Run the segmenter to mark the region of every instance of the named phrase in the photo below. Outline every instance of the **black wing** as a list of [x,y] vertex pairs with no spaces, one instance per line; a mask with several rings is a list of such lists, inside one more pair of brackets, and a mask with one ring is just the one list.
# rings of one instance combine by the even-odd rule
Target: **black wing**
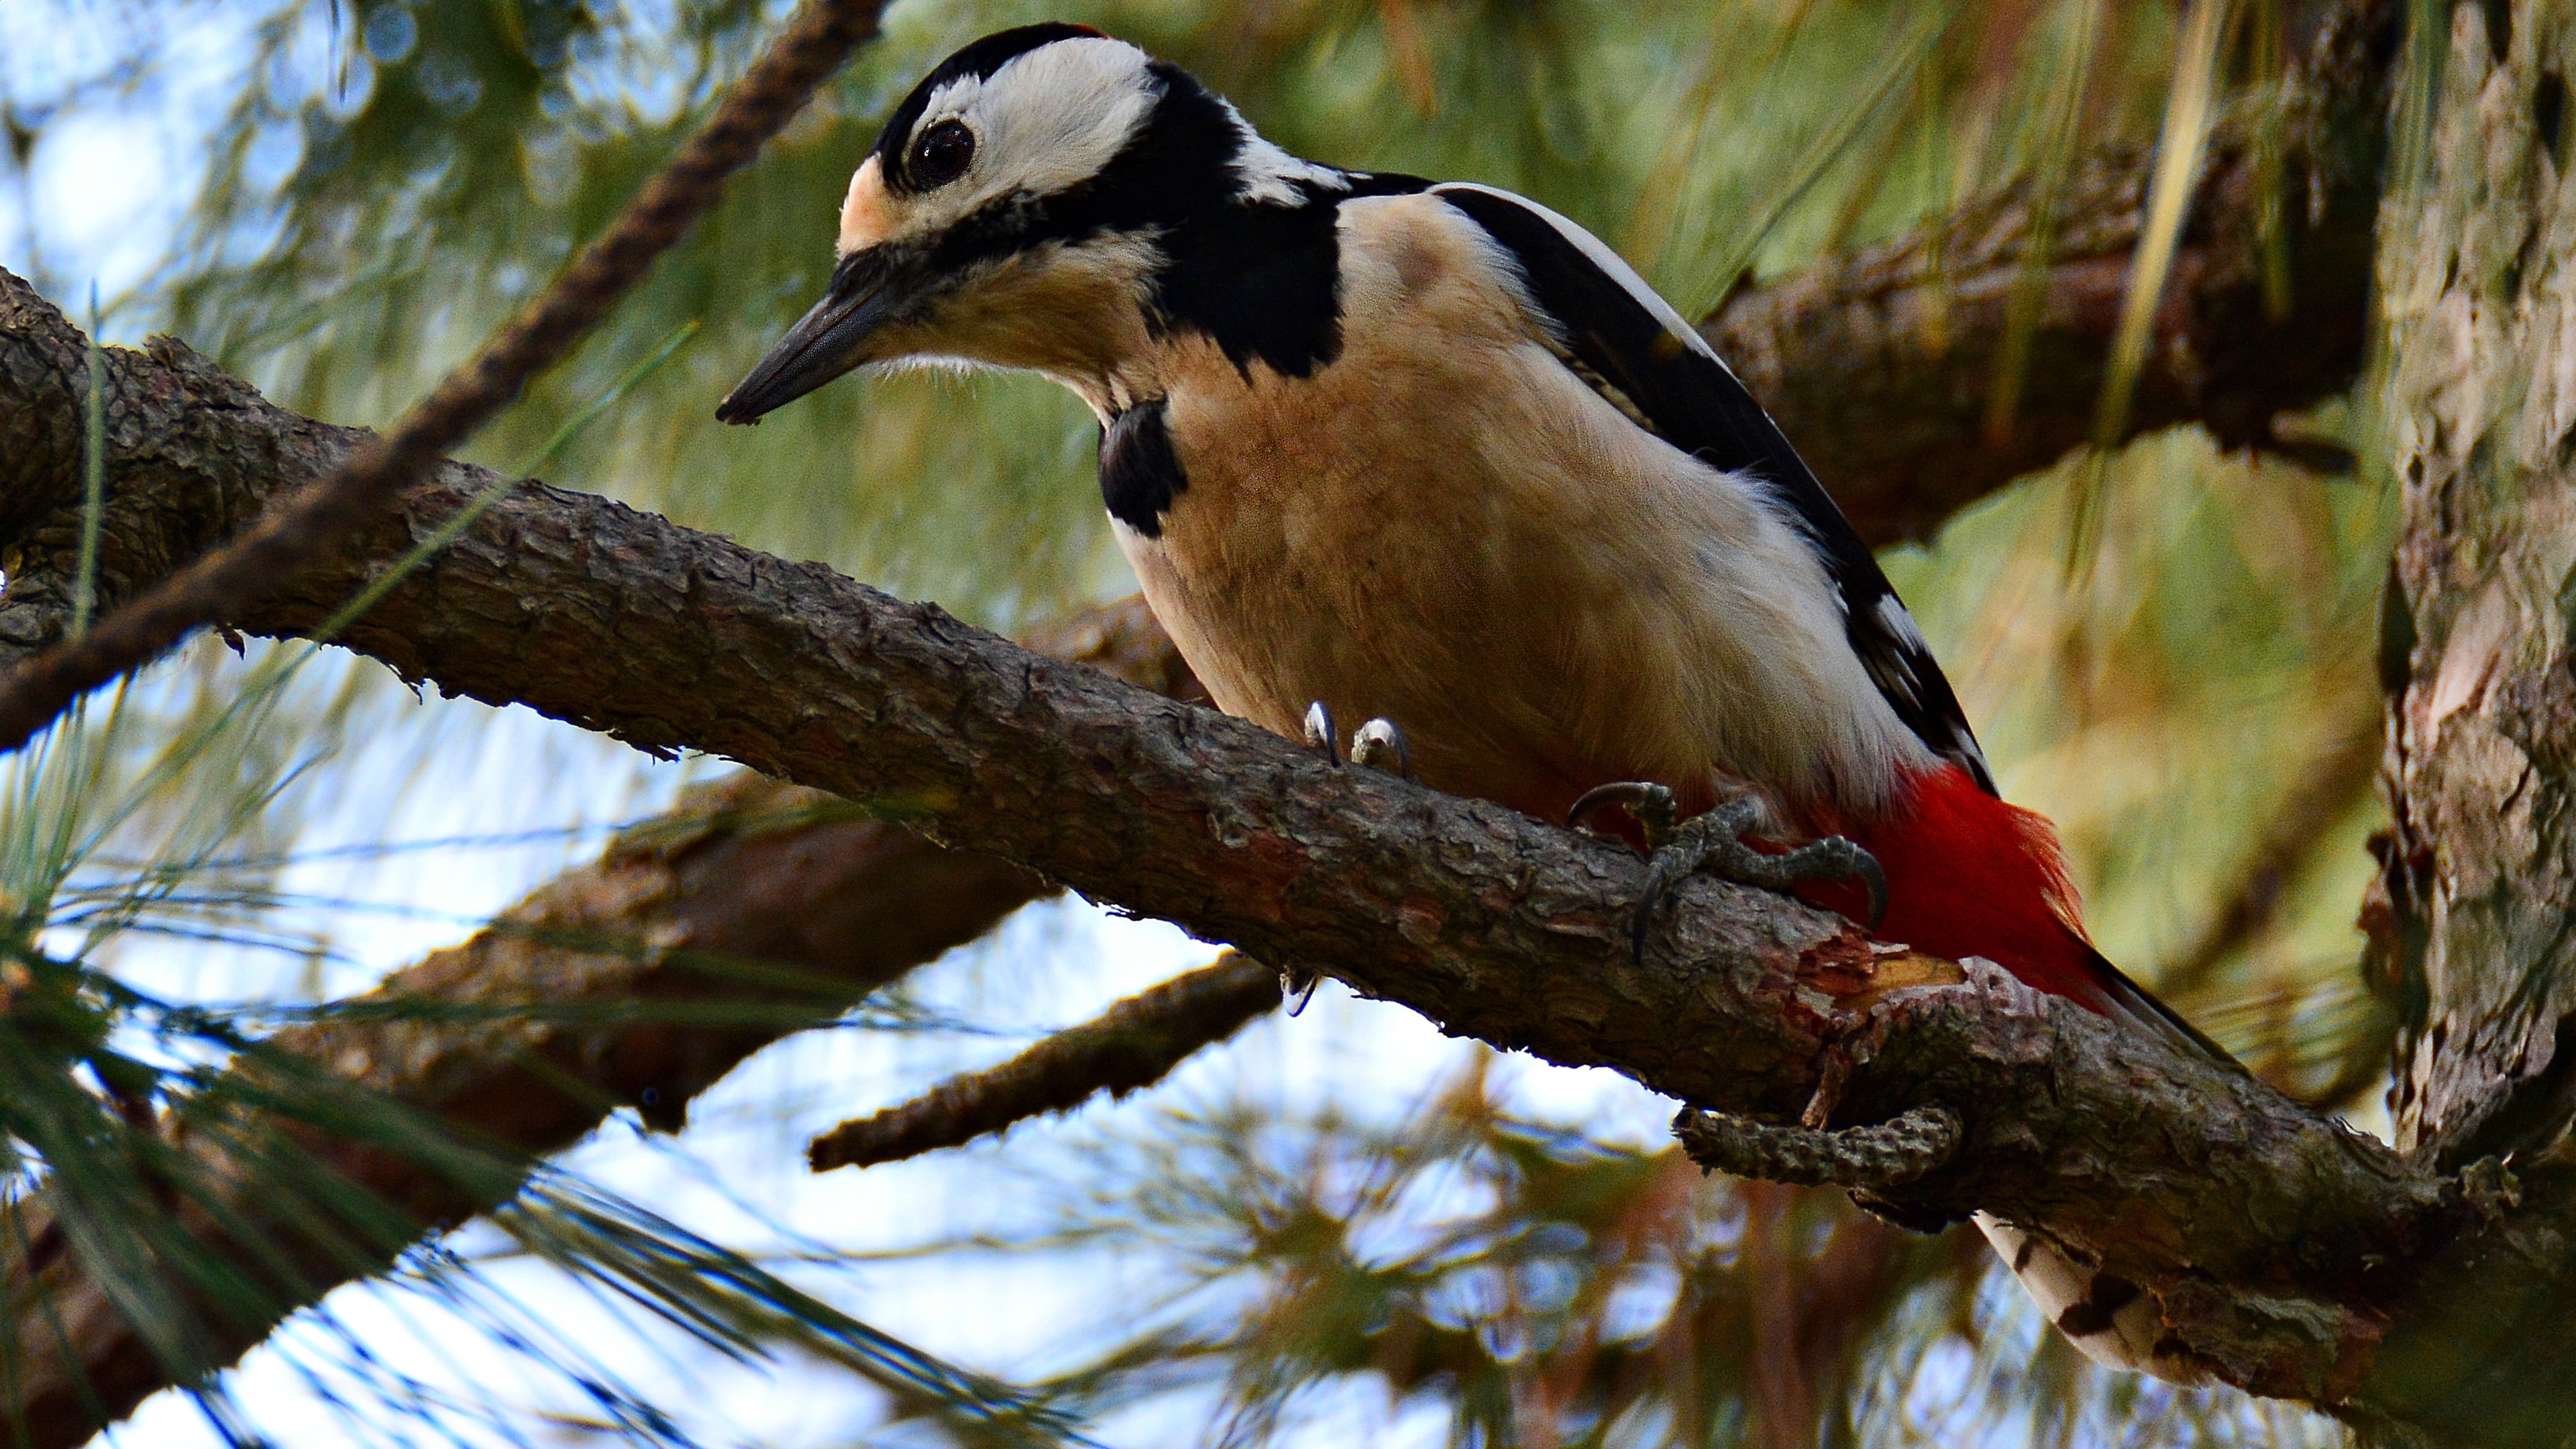
[[1751,476],[1791,510],[1839,591],[1851,646],[1894,711],[1935,753],[1958,763],[1990,794],[1996,787],[1950,684],[1869,550],[1766,412],[1700,336],[1608,248],[1569,220],[1511,193],[1461,182],[1432,187],[1433,193],[1477,223],[1514,258],[1532,298],[1553,322],[1574,370],[1650,431],[1717,469]]

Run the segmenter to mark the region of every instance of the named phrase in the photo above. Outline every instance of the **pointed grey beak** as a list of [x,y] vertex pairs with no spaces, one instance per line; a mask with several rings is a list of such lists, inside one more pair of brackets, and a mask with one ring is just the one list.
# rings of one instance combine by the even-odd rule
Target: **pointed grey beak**
[[864,344],[903,306],[906,289],[893,284],[891,261],[875,249],[845,257],[837,267],[824,297],[802,317],[720,404],[715,414],[722,423],[747,424],[849,372],[865,361]]

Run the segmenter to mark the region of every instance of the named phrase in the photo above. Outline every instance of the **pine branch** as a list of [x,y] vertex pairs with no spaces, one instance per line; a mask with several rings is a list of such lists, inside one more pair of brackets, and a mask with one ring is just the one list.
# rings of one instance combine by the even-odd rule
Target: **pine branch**
[[1229,953],[1215,963],[1118,1002],[1098,1018],[1054,1034],[1023,1053],[991,1069],[950,1079],[914,1100],[838,1126],[810,1142],[809,1163],[815,1172],[901,1160],[997,1133],[1032,1117],[1073,1109],[1103,1090],[1119,1097],[1157,1082],[1191,1055],[1226,1038],[1281,1003],[1278,973],[1236,953]]
[[[2070,170],[2044,257],[2030,256],[2043,231],[2026,182],[2007,188],[1912,236],[1734,295],[1702,329],[1784,429],[1873,547],[1928,536],[1945,518],[2014,478],[2049,465],[2088,440],[2108,368],[2154,156],[2144,148],[2111,148],[2082,159]],[[2366,340],[2388,84],[2403,17],[2393,0],[2349,0],[2319,7],[2315,38],[2291,87],[2275,160],[2267,162],[2263,131],[2240,123],[2215,138],[2133,397],[2126,437],[2187,422],[2205,426],[2225,447],[2275,450],[2329,469],[2350,463],[2329,449],[2275,434],[2275,419],[2343,393],[2357,377]],[[2017,345],[2025,361],[2014,428],[2002,439],[1987,437],[1988,396]],[[2014,337],[2013,296],[2028,285],[2039,300],[2026,337]]]
[[722,183],[789,122],[860,41],[875,33],[882,0],[807,0],[728,92],[702,127],[635,192],[614,222],[523,310],[403,415],[390,432],[349,452],[329,473],[291,494],[281,494],[248,528],[133,597],[91,627],[0,673],[0,751],[15,750],[60,715],[79,695],[157,657],[197,627],[220,623],[274,592],[301,567],[340,546],[422,474],[514,400],[527,382],[571,350],[716,199]]
[[[1642,963],[1620,939],[1644,873],[1628,851],[1369,770],[1339,769],[1264,731],[1033,655],[941,613],[591,497],[523,484],[434,562],[393,586],[348,643],[448,692],[517,703],[653,748],[710,750],[799,783],[906,813],[935,839],[992,851],[1104,901],[1410,1007],[1454,1032],[1570,1065],[1608,1065],[1677,1098],[1756,1123],[1797,1120],[1832,1067],[1834,1128],[1945,1107],[1963,1122],[1955,1156],[1883,1196],[1914,1221],[1991,1209],[2155,1294],[2179,1338],[2230,1382],[2365,1417],[2403,1409],[2380,1391],[2371,1348],[2413,1305],[2469,1302],[2491,1272],[2535,1272],[2511,1253],[2451,1258],[2438,1292],[2408,1277],[2431,1241],[2512,1239],[2526,1219],[2483,1213],[2450,1182],[2241,1077],[2188,1059],[1980,966],[1926,974],[1917,957],[1887,958],[1842,919],[1703,877],[1686,882]],[[119,491],[109,527],[167,541],[222,509],[226,487],[278,487],[330,462],[335,438],[167,349],[148,401],[210,437],[206,479],[175,465],[190,450],[150,430],[151,480]],[[487,491],[490,475],[451,466],[364,537],[357,560],[390,557]],[[251,633],[292,634],[333,613],[374,566],[313,570],[277,601],[232,622]],[[18,560],[30,610],[62,568],[49,523],[30,534]],[[2554,1211],[2550,1195],[2526,1189],[2522,1214]]]
[[[467,1175],[433,1154],[387,1150],[286,1118],[283,1123],[317,1172],[336,1175],[408,1217],[422,1236],[507,1200],[541,1158],[574,1145],[623,1104],[665,1130],[681,1126],[690,1099],[752,1053],[793,1031],[827,1023],[901,974],[975,938],[1048,889],[1036,875],[984,854],[946,850],[827,795],[744,772],[695,793],[670,814],[625,833],[597,862],[549,882],[467,941],[394,974],[331,1021],[280,1031],[268,1045],[390,1103],[452,1124],[489,1154]],[[14,1389],[31,1445],[73,1446],[173,1379],[173,1369],[116,1310],[80,1260],[53,1247],[51,1198],[40,1194],[21,1210],[31,1254],[0,1238],[20,1355]],[[1045,629],[1031,642],[1153,688],[1194,698],[1197,685],[1139,601],[1131,598]],[[257,1222],[295,1253],[299,1281],[270,1285],[280,1314],[390,1261],[398,1242],[359,1260],[329,1255],[303,1224],[263,1217],[263,1178],[237,1179],[236,1222]],[[269,1324],[207,1315],[198,1360],[211,1368],[262,1338]],[[211,1091],[264,1088],[287,1100],[308,1095],[266,1073],[236,1072]],[[229,1236],[199,1214],[182,1215],[174,1227],[212,1245]],[[189,1152],[220,1178],[221,1148],[200,1141]],[[44,1313],[60,1319],[75,1363],[58,1352]]]
[[[1294,768],[1311,761],[1268,759],[1248,801],[1196,793],[1211,763],[1222,776],[1239,747],[1262,748],[1235,735],[1195,739],[1192,716],[1158,716],[1146,733],[1168,735],[1199,759],[1177,777],[1155,771],[1137,783],[1165,794],[1159,823],[1223,839],[1251,852],[1241,891],[1210,889],[1228,876],[1228,860],[1182,849],[1150,885],[1182,897],[1163,901],[1174,918],[1248,921],[1247,938],[1305,942],[1310,954],[1278,958],[1330,963],[1338,952],[1394,951],[1375,971],[1357,962],[1342,974],[1498,1043],[1540,1046],[1562,1060],[1609,1061],[1672,1090],[1712,1089],[1700,1098],[1733,1112],[1792,1114],[1814,1085],[1801,1071],[1823,1038],[1855,1030],[1846,1016],[1815,1014],[1817,997],[1857,1012],[1872,1005],[1877,966],[1828,921],[1777,903],[1706,888],[1729,907],[1710,917],[1706,898],[1675,921],[1681,947],[1722,965],[1713,978],[1734,985],[1712,994],[1686,988],[1697,972],[1676,979],[1612,970],[1566,947],[1601,932],[1623,907],[1621,858],[1594,855],[1569,861],[1523,824],[1450,801],[1423,815],[1410,795],[1386,796],[1382,781],[1310,780]],[[2027,1217],[2077,1249],[2122,1254],[2126,1228],[2107,1217],[2104,1205],[2132,1184],[2148,1220],[2182,1220],[2187,1199],[2246,1175],[2252,1186],[2227,1198],[2240,1214],[2173,1237],[2217,1266],[2182,1272],[2174,1241],[2153,1244],[2150,1262],[2116,1258],[2121,1270],[2150,1285],[2166,1284],[2230,1375],[2263,1391],[2286,1392],[2367,1415],[2367,1396],[2351,1388],[2388,1312],[2385,1267],[2352,1305],[2336,1294],[2352,1288],[2351,1262],[2452,1222],[2458,1193],[2259,1098],[2199,1101],[2190,1087],[2138,1076],[2160,1090],[2118,1091],[2102,1079],[2120,1075],[2123,1056],[2086,1046],[2089,1018],[2063,1023],[1989,979],[1974,1003],[1930,1005],[1919,991],[1880,1001],[1869,1020],[1878,1059],[1909,1061],[1950,1100],[2020,1102],[2026,1092],[2054,1102],[2061,1120],[2043,1126],[2009,1111],[1998,1121],[1972,1125],[1961,1159],[1973,1165],[1973,1193],[1964,1190],[1958,1167],[1934,1175],[1921,1197],[1933,1215],[1970,1202],[2029,1204]],[[667,720],[652,701],[670,677],[714,677],[702,651],[671,651],[662,631],[714,624],[718,641],[796,634],[795,618],[840,621],[784,659],[775,648],[752,650],[769,689],[734,672],[701,702],[792,699],[799,674],[866,660],[871,642],[949,642],[971,635],[931,611],[906,610],[840,581],[691,535],[600,502],[529,487],[430,571],[399,588],[353,642],[415,679],[431,678],[496,699],[524,692],[568,718],[615,731],[650,747],[697,741],[814,778],[839,788],[865,790],[905,776],[918,757],[889,772],[835,775],[810,750],[864,755],[874,739],[848,737],[852,719],[919,725],[925,701],[900,689],[873,693],[855,709],[846,691],[791,720],[766,714],[739,736],[701,711],[686,720]],[[1738,298],[1717,329],[1723,343],[1746,360],[1778,412],[1829,476],[1850,477],[1863,486],[1846,499],[1865,534],[1881,542],[1926,528],[1929,520],[1999,484],[2028,460],[1988,456],[1973,436],[1925,408],[1925,399],[1979,385],[1974,359],[1998,343],[1968,307],[1939,319],[1957,352],[1933,344],[1930,314],[1889,305],[1907,292],[1887,277],[1939,277],[1887,251]],[[170,573],[255,517],[268,496],[325,473],[366,436],[284,414],[171,341],[157,340],[147,352],[112,354],[111,461],[113,488],[101,594],[123,598]],[[0,498],[0,533],[10,588],[0,611],[0,658],[42,647],[58,637],[67,611],[65,510],[78,498],[78,364],[80,338],[12,278],[0,273],[0,452],[12,475]],[[735,1050],[697,1027],[610,1032],[584,1047],[597,1060],[625,1063],[635,1051],[685,1069],[641,1072],[593,1098],[590,1121],[612,1101],[689,1089],[735,1059]],[[1312,879],[1352,871],[1351,847],[1373,863],[1357,873],[1372,880],[1378,864],[1454,858],[1473,867],[1450,889],[1353,902],[1344,890],[1337,909],[1290,908]],[[2277,398],[2308,400],[2348,378],[2335,346],[2316,346],[2306,354],[2327,360],[2319,376],[2284,392],[2269,380],[2221,373],[2184,398],[2229,437],[2228,416],[2266,416]],[[439,1107],[467,1121],[487,1115],[506,1135],[523,1100],[507,1070],[430,1052]],[[1036,748],[1029,763],[1074,805],[1058,822],[1072,837],[1103,827],[1091,810],[1117,791],[1121,768],[1084,746],[1070,753]],[[453,464],[443,466],[398,519],[386,519],[365,544],[383,557],[432,529],[492,480]],[[80,1340],[98,1378],[115,1380],[121,1404],[156,1386],[158,1373],[109,1316],[85,1320]],[[288,633],[319,620],[369,573],[352,564],[307,581],[298,595],[234,621],[253,630]],[[2225,267],[2180,271],[2194,317],[2211,319],[2195,343],[2216,356],[2259,336],[2225,286],[2199,284]],[[2134,1124],[2158,1120],[2159,1111],[2188,1122],[2206,1113],[2205,1131],[2231,1147],[2194,1168],[2192,1142],[2168,1142],[2127,1157],[2137,1132],[2092,1135],[2084,1125],[2108,1115]],[[1443,846],[1401,828],[1387,838],[1311,837],[1306,825],[1354,805],[1429,831]],[[908,835],[869,826],[889,877],[946,857]],[[1025,664],[985,670],[985,684],[1021,677],[1019,694],[1005,684],[995,701],[1052,709],[1058,678],[1024,674]],[[1847,1101],[1854,1112],[1906,1110],[1911,1079],[1875,1081],[1863,1072]],[[1449,926],[1516,903],[1538,919],[1468,942],[1444,940]],[[2291,1247],[2248,1223],[2304,1213],[2317,1213],[2333,1228]],[[2308,1319],[2267,1317],[2227,1296],[2246,1274],[2263,1281],[2275,1307],[2307,1303]],[[401,1059],[367,1029],[341,1043],[344,1064],[389,1067]],[[964,834],[1042,795],[1021,791],[984,809],[954,812],[941,829]],[[975,793],[952,772],[911,794],[908,804],[953,805]],[[2358,81],[2324,88],[2347,103],[2384,83],[2385,56],[2352,66]],[[1255,817],[1282,788],[1302,823],[1284,833]],[[503,968],[458,957],[452,985],[471,991],[487,974],[507,985]],[[626,636],[609,637],[612,621],[644,631],[634,669],[617,658]],[[700,897],[696,906],[723,919],[750,920],[756,900],[722,904]],[[2301,302],[2359,310],[2361,300],[2323,284]],[[2115,263],[2091,254],[2065,258],[2069,284]],[[1805,384],[1808,378],[1860,377],[1895,384],[1882,391]],[[1987,1009],[1999,1013],[1999,1036],[1983,1037],[1961,1023]],[[872,869],[810,899],[881,887]],[[759,871],[701,878],[695,890],[721,892]],[[452,1200],[423,1207],[424,1222],[473,1210]],[[2376,175],[2375,167],[2334,171],[2322,195],[2346,197],[2337,176]],[[400,1165],[379,1161],[368,1168],[394,1172],[396,1201],[423,1185],[402,1182]],[[1045,843],[1020,834],[1013,847],[1051,862]],[[2353,236],[2347,220],[2314,228],[2323,241]],[[2213,234],[2242,243],[2243,229],[2212,222]],[[546,1151],[546,1129],[530,1132],[528,1151]],[[2140,409],[2141,426],[2163,417],[2152,402]],[[1848,320],[1820,300],[1838,297],[1852,310]],[[1424,951],[1447,964],[1426,978]],[[632,990],[603,975],[598,981],[609,994]],[[585,665],[605,663],[608,677],[585,678]],[[2329,1371],[2322,1365],[2349,1347],[2349,1361]],[[1188,883],[1200,869],[1216,870],[1199,889]],[[1702,1034],[1711,1011],[1728,1024]],[[648,918],[655,891],[637,897]],[[798,730],[810,726],[816,738],[798,745]],[[2385,13],[2385,5],[2362,5],[2355,13]],[[1576,884],[1571,908],[1557,894]],[[2341,200],[2321,215],[2344,216]],[[2295,1341],[2275,1354],[2273,1338]]]

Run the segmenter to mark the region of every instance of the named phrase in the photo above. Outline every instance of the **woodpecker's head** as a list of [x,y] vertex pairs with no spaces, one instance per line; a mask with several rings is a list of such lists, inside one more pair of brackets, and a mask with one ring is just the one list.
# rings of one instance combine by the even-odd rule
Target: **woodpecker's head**
[[720,405],[719,419],[745,424],[861,365],[922,358],[1043,371],[1110,411],[1126,405],[1118,372],[1156,338],[1191,329],[1207,332],[1239,366],[1257,359],[1299,376],[1335,351],[1331,204],[1365,179],[1295,159],[1257,136],[1232,108],[1177,68],[1086,27],[1046,23],[989,35],[954,54],[910,92],[854,175],[840,213],[837,265],[825,294]]

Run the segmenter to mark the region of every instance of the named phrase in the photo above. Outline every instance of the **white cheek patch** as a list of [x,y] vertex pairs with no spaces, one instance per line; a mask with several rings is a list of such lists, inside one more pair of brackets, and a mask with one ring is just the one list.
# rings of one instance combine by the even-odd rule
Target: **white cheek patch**
[[963,178],[923,195],[902,199],[900,223],[887,231],[886,239],[941,230],[995,199],[1015,193],[1040,196],[1062,192],[1098,174],[1125,146],[1150,113],[1161,92],[1144,52],[1123,42],[1102,38],[1060,41],[1016,57],[987,78],[963,77],[943,85],[929,99],[912,136],[916,138],[943,120],[960,120],[976,135],[975,155]]

